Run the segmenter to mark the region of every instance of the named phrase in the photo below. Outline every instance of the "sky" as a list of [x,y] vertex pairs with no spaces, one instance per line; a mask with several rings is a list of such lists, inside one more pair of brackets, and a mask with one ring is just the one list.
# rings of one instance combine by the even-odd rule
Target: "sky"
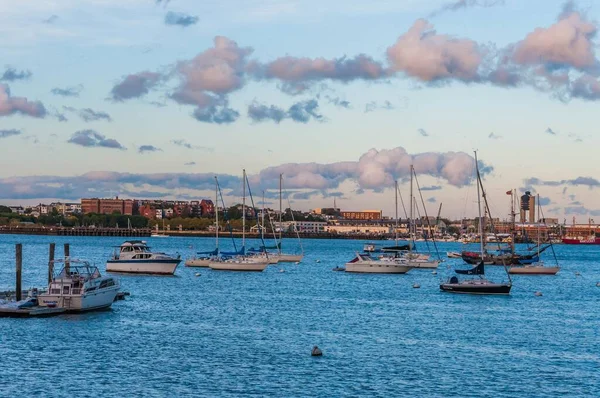
[[508,189],[539,194],[545,216],[581,222],[600,216],[598,109],[600,102],[600,61],[598,56],[600,5],[592,1],[569,2],[548,0],[374,0],[369,2],[349,0],[221,0],[217,1],[171,0],[0,0],[0,204],[32,204],[57,200],[75,201],[83,197],[122,197],[190,200],[213,196],[216,174],[228,205],[240,201],[244,168],[255,197],[266,191],[267,205],[277,206],[279,173],[283,173],[288,205],[303,210],[336,205],[346,210],[382,209],[385,215],[394,215],[394,181],[398,179],[403,200],[410,198],[410,164],[414,165],[423,199],[415,192],[421,211],[436,215],[441,203],[444,218],[473,217],[477,215],[474,153],[476,149],[493,217],[507,218],[509,211]]

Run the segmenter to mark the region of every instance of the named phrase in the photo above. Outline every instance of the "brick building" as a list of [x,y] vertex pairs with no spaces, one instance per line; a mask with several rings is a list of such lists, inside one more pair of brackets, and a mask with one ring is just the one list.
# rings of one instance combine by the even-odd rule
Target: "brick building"
[[204,216],[213,215],[215,210],[213,201],[208,199],[203,199],[200,203],[201,215]]
[[118,197],[113,199],[85,198],[81,200],[81,210],[83,214],[93,213],[104,214],[109,214],[118,213],[124,215],[132,215],[133,211],[133,201],[128,199],[129,200],[118,199]]
[[364,211],[341,211],[340,214],[344,219],[353,220],[379,220],[383,218],[382,211],[380,210],[366,210]]

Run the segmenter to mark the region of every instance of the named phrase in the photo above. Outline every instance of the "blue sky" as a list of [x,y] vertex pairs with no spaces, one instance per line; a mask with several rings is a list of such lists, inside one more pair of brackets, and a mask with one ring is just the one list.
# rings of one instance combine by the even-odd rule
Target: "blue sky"
[[393,179],[401,179],[401,191],[408,197],[407,175],[410,162],[417,166],[421,186],[440,188],[424,192],[430,214],[443,202],[446,217],[475,216],[474,187],[471,182],[474,148],[486,167],[485,183],[495,215],[505,218],[508,208],[505,191],[512,188],[529,189],[544,197],[546,215],[583,221],[600,215],[597,166],[597,109],[600,99],[597,27],[600,10],[593,2],[461,0],[350,1],[276,0],[255,1],[129,0],[64,0],[53,2],[0,0],[0,198],[0,203],[23,203],[106,195],[194,198],[209,195],[214,173],[219,175],[227,189],[229,203],[238,199],[241,169],[247,168],[255,192],[276,187],[278,172],[283,172],[292,194],[293,207],[304,209],[333,205],[333,196],[344,209],[382,208],[387,215],[393,214]]

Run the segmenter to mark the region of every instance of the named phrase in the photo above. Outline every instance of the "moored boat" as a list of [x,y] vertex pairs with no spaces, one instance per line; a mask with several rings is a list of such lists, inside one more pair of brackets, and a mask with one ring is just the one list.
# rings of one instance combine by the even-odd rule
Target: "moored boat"
[[[82,312],[109,308],[115,299],[120,288],[119,280],[111,276],[102,276],[97,267],[91,265],[87,262],[71,259],[63,261],[64,265],[63,269],[57,274],[53,278],[48,287],[47,291],[38,295],[38,305],[42,307],[53,307],[62,308],[69,312]],[[54,260],[55,264],[61,262]]]
[[367,273],[390,274],[404,274],[411,270],[413,267],[402,261],[392,258],[388,258],[374,259],[368,255],[364,254],[359,254],[357,253],[355,258],[345,264],[345,272],[354,273]]
[[151,252],[145,241],[133,240],[124,242],[119,248],[119,253],[114,252],[111,258],[107,261],[106,266],[107,273],[108,272],[135,273],[142,274],[173,275],[178,265],[181,261],[180,256],[172,257],[166,254],[162,253]]

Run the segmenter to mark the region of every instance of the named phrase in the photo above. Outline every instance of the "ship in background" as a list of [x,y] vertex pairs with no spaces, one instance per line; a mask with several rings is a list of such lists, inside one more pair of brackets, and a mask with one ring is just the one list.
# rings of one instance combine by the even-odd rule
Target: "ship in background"
[[[573,217],[573,225],[569,234],[562,239],[563,244],[580,245],[600,245],[600,236],[597,236],[596,230],[598,227],[592,225],[593,219],[588,219],[588,229],[577,228],[575,221],[575,217]],[[589,235],[583,236],[582,234],[586,233]]]

